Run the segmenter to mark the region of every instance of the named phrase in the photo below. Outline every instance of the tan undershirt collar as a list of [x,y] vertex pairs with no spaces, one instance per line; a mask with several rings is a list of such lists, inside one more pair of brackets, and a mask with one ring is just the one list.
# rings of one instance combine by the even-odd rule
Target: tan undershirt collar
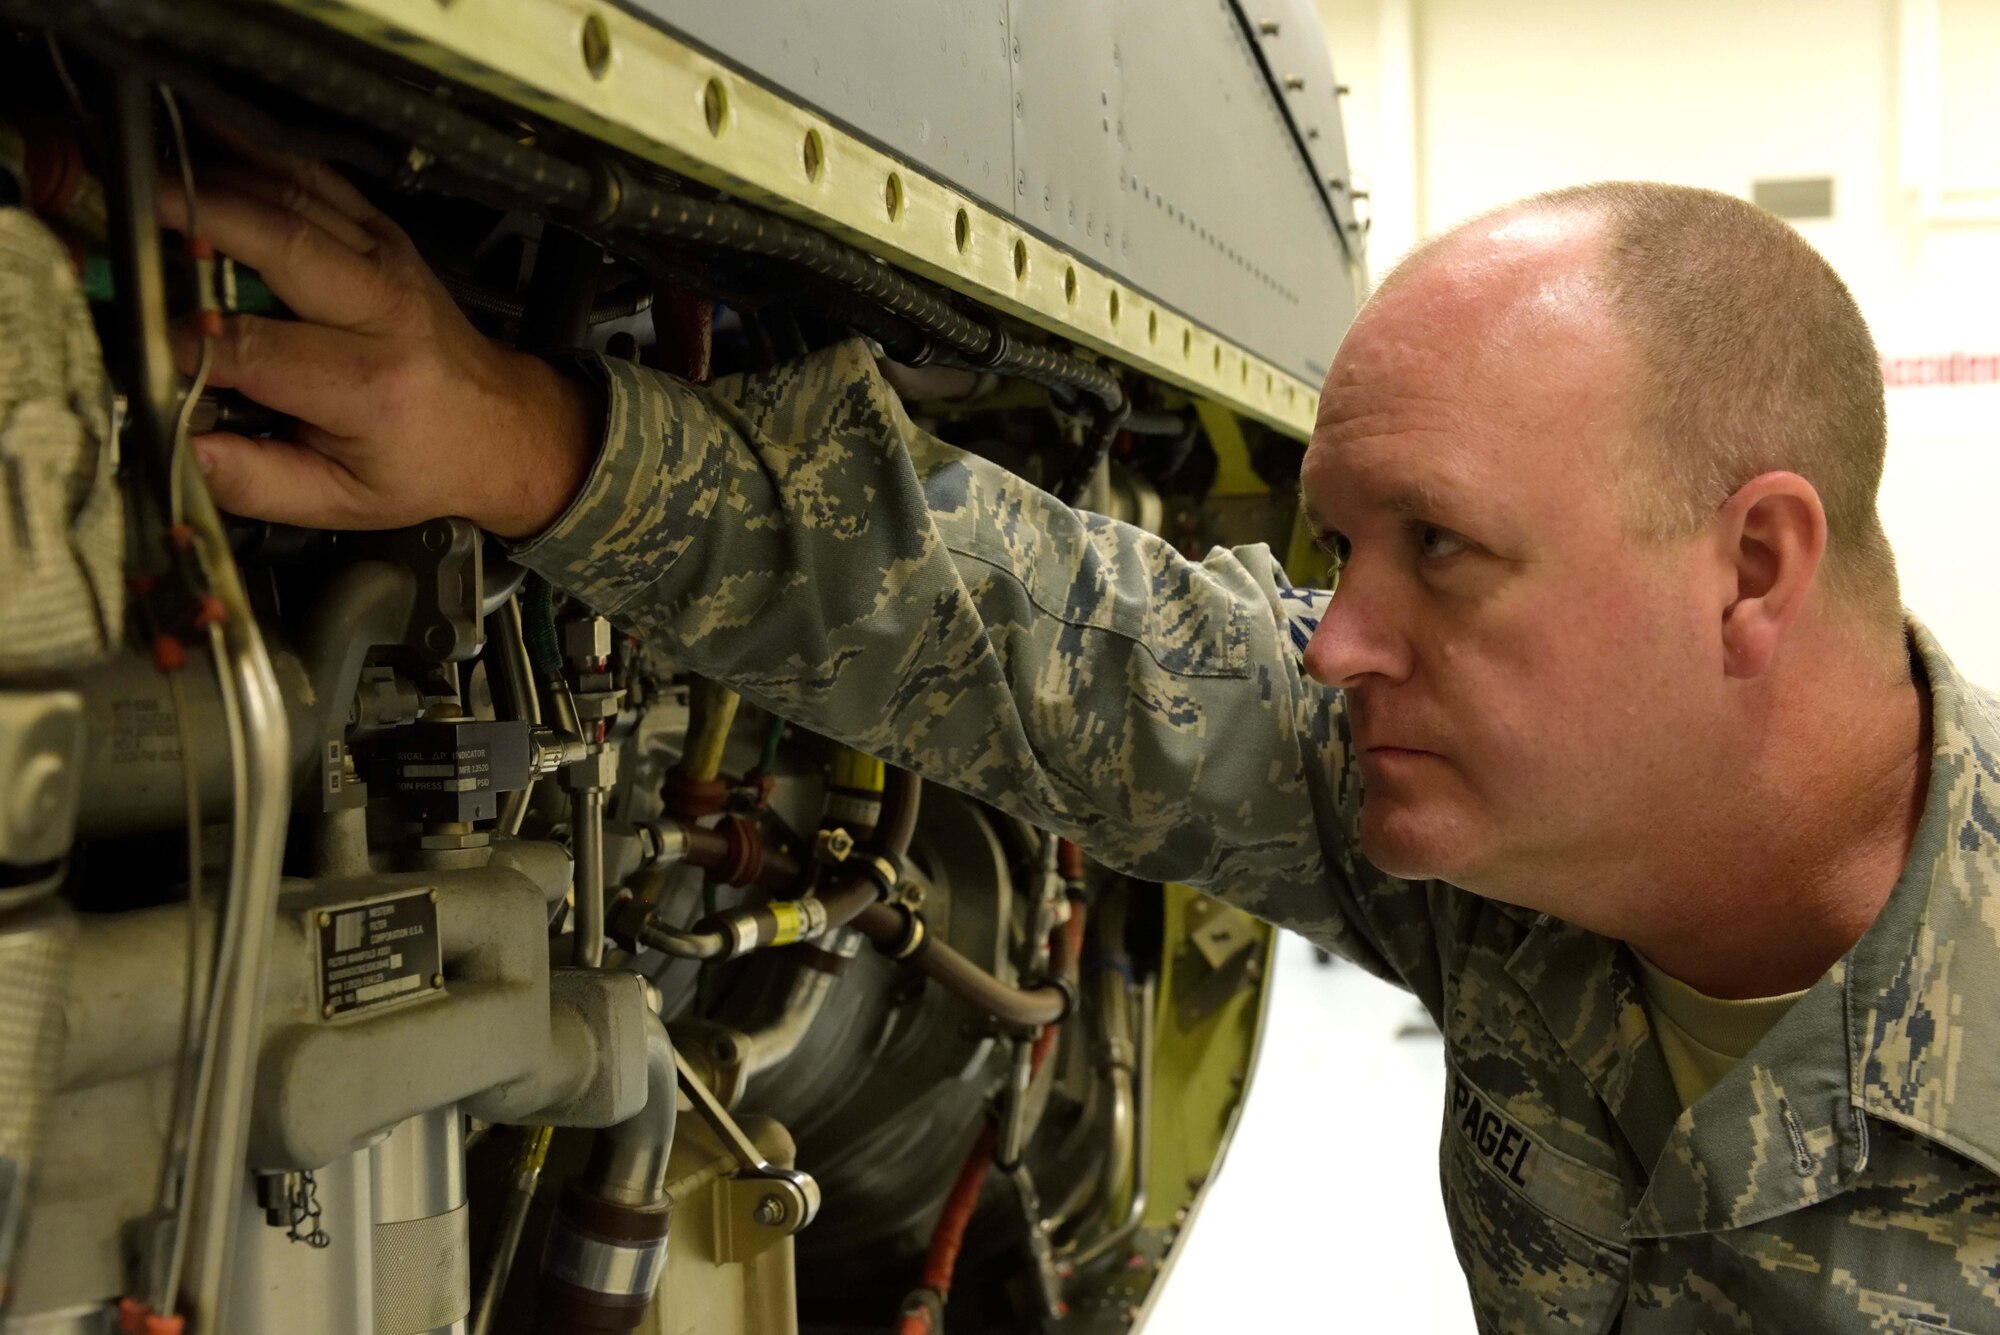
[[1682,1107],[1691,1106],[1745,1056],[1805,992],[1801,991],[1768,997],[1733,1000],[1713,998],[1662,971],[1634,950],[1650,1015]]

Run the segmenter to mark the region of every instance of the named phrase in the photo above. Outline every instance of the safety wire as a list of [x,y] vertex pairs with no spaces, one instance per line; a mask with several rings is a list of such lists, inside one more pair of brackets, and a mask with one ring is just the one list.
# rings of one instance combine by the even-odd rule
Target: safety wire
[[[181,745],[187,804],[189,872],[187,990],[184,1001],[171,1131],[161,1170],[157,1200],[162,1214],[173,1216],[166,1263],[154,1272],[157,1289],[147,1296],[154,1312],[174,1311],[184,1264],[189,1221],[185,1174],[194,1123],[209,1102],[212,1068],[196,1061],[198,1030],[206,1028],[214,1007],[221,972],[215,960],[204,961],[199,943],[203,896],[199,770],[195,763],[186,689],[176,670],[168,673]],[[242,707],[219,623],[207,626],[211,659],[217,676],[229,750],[232,797],[232,862],[240,853],[239,845],[246,820],[250,778]],[[191,459],[188,441],[192,415],[212,367],[213,333],[203,321],[197,369],[176,413],[169,482],[170,517],[175,532],[187,532],[187,505]],[[197,196],[184,124],[173,92],[162,84],[159,90],[172,134],[185,200],[189,255],[200,254]],[[210,587],[217,587],[215,555],[219,538],[211,505],[201,517],[208,522],[193,530],[193,544]],[[207,283],[209,267],[197,262],[198,282]],[[205,992],[205,999],[198,1011],[195,998]]]

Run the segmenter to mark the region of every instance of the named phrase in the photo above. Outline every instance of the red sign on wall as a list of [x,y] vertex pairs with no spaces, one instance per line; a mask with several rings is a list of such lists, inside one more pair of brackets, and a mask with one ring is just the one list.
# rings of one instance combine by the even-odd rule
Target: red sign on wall
[[1933,386],[2000,383],[2000,354],[1973,354],[1954,352],[1904,357],[1882,357],[1881,363],[1885,384],[1889,387]]

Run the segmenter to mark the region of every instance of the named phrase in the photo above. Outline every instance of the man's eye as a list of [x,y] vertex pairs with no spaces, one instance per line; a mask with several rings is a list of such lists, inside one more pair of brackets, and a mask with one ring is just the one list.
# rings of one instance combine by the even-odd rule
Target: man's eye
[[1348,562],[1351,555],[1351,542],[1346,536],[1329,530],[1316,536],[1316,545],[1328,558],[1327,582],[1330,588],[1337,583],[1338,577]]
[[1420,551],[1426,559],[1444,559],[1469,548],[1467,540],[1447,529],[1432,525],[1424,525],[1420,531]]

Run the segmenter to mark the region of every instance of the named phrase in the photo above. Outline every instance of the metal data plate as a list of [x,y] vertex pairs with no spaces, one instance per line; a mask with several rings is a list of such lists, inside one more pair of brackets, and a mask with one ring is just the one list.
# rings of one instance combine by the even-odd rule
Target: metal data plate
[[443,988],[442,955],[435,890],[426,889],[314,910],[321,1017],[329,1019],[407,1000]]

